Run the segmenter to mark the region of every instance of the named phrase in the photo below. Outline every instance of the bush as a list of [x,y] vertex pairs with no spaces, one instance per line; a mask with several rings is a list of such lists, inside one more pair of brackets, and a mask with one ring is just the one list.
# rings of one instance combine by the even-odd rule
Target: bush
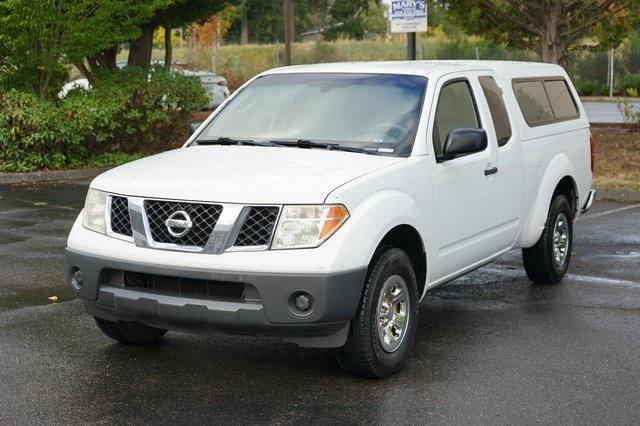
[[607,85],[600,83],[596,81],[587,81],[585,82],[576,82],[575,87],[577,91],[580,96],[609,96],[609,88]]
[[131,68],[99,76],[92,90],[74,89],[63,99],[56,103],[45,101],[28,94],[14,90],[0,95],[0,171],[12,171],[23,172],[44,169],[56,169],[93,164],[117,163],[125,159],[133,158],[138,153],[155,153],[173,146],[186,127],[190,112],[206,104],[207,98],[198,79],[171,73],[162,69],[155,69],[150,72]]
[[636,91],[640,91],[640,74],[628,74],[624,76],[622,84],[622,91],[625,95],[631,91],[628,89],[635,89]]
[[592,81],[587,81],[585,82],[576,83],[576,89],[579,95],[582,96],[593,96],[596,90],[596,83]]
[[10,171],[23,172],[46,168],[61,168],[66,166],[71,158],[83,157],[85,151],[81,144],[81,136],[75,130],[75,123],[65,120],[60,110],[47,101],[42,100],[33,95],[12,90],[0,95],[0,171]]

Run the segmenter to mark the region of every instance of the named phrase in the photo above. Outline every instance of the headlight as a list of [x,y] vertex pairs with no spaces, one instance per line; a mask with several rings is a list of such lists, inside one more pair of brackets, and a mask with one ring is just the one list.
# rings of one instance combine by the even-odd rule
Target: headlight
[[86,199],[84,209],[83,226],[88,229],[104,234],[106,231],[105,216],[106,208],[107,194],[103,192],[92,189],[89,189]]
[[307,206],[284,206],[281,215],[275,234],[271,249],[311,248],[318,246],[332,235],[348,219],[349,214],[345,206],[339,205],[311,205]]

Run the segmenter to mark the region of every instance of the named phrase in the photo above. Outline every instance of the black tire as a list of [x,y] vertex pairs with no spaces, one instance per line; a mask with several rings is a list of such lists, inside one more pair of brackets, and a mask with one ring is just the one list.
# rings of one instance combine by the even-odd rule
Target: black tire
[[[547,219],[543,233],[537,243],[532,248],[525,248],[522,250],[524,266],[529,279],[535,283],[542,284],[555,284],[560,282],[568,269],[571,257],[573,238],[573,224],[570,203],[564,195],[557,195],[551,202]],[[554,231],[559,215],[563,215],[567,219],[568,235],[568,244],[563,262],[559,265],[554,258]]]
[[[342,369],[356,376],[379,379],[390,376],[402,367],[407,360],[415,339],[418,311],[417,306],[418,294],[415,273],[410,259],[402,249],[387,247],[378,251],[371,262],[364,286],[363,292],[358,310],[351,323],[349,336],[346,345],[335,350],[337,360]],[[378,333],[378,302],[385,283],[392,276],[399,276],[404,280],[408,294],[407,300],[408,316],[404,336],[400,341],[399,347],[391,352],[384,349]]]
[[131,322],[121,321],[115,322],[95,317],[95,321],[102,332],[107,336],[123,344],[147,344],[152,343],[160,339],[167,331],[167,330],[147,326],[138,322]]

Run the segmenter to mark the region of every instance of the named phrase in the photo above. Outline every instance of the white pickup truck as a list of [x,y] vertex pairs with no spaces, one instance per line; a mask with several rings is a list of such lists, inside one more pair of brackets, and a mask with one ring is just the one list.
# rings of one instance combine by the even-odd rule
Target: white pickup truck
[[334,348],[341,367],[356,375],[380,378],[397,371],[408,357],[416,332],[419,302],[432,289],[481,266],[512,249],[521,248],[528,277],[535,283],[559,283],[571,259],[573,224],[592,204],[593,142],[585,112],[565,71],[555,64],[460,61],[325,64],[282,68],[259,74],[230,97],[195,132],[183,147],[121,166],[99,176],[91,183],[85,206],[68,237],[68,281],[104,333],[122,343],[148,343],[161,337],[167,329],[210,334],[224,334],[297,343],[301,346]]

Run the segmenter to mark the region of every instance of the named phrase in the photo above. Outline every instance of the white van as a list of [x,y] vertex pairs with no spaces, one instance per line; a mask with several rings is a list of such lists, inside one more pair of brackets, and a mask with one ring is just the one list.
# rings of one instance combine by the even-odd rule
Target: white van
[[380,378],[397,371],[408,357],[416,332],[419,302],[432,289],[481,266],[514,248],[521,248],[528,277],[536,283],[559,283],[571,260],[573,223],[591,206],[595,192],[591,189],[593,150],[586,114],[565,71],[557,65],[534,63],[457,61],[346,63],[286,67],[262,73],[243,86],[204,122],[182,148],[123,165],[99,176],[91,184],[84,209],[70,232],[67,248],[69,283],[104,333],[122,343],[148,343],[161,337],[168,329],[199,333],[224,334],[297,343],[304,347],[334,348],[341,367],[355,375]]

